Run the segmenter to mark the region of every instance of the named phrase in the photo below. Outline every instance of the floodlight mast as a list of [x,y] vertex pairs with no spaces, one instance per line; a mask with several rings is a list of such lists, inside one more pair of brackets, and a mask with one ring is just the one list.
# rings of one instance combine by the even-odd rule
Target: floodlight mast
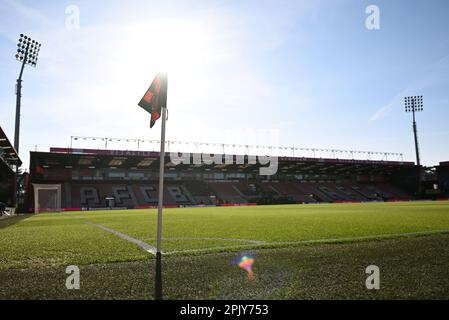
[[[21,62],[21,67],[18,79],[16,85],[16,107],[15,124],[14,147],[18,155],[19,153],[20,121],[22,81],[22,78],[25,66],[27,64],[31,66],[36,67],[37,62],[41,44],[27,36],[21,33],[17,45],[18,48],[15,56],[17,61]],[[14,189],[15,201],[16,207],[18,203],[17,183],[18,185],[18,167],[16,164],[16,169]]]
[[421,195],[422,191],[421,180],[421,165],[419,148],[418,137],[416,118],[416,112],[423,112],[423,96],[411,96],[409,97],[405,97],[405,111],[413,113],[413,127],[415,146],[416,155],[418,170],[418,195]]
[[418,136],[416,118],[416,112],[420,112],[423,111],[423,97],[421,96],[413,96],[409,97],[405,97],[405,111],[408,112],[412,112],[413,116],[413,128],[415,144],[415,148],[417,163],[418,166],[421,166],[419,147]]
[[40,50],[41,44],[27,36],[21,33],[17,46],[18,46],[17,53],[15,56],[18,61],[21,62],[21,67],[16,87],[16,115],[15,124],[14,147],[18,154],[19,151],[20,122],[21,98],[22,82],[22,78],[24,70],[26,64],[36,67],[38,56]]

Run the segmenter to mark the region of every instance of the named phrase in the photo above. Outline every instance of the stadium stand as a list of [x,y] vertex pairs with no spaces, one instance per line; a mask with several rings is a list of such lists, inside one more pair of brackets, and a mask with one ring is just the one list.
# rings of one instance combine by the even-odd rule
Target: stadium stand
[[374,187],[370,185],[366,185],[360,184],[361,185],[351,184],[351,189],[355,191],[357,193],[363,198],[369,201],[382,201],[381,195],[379,190]]
[[249,202],[245,198],[244,194],[242,193],[234,183],[230,182],[209,182],[208,185],[211,190],[217,195],[218,201],[222,201],[225,203],[244,203]]
[[[261,176],[257,174],[259,165],[228,164],[224,170],[221,164],[197,165],[182,164],[174,167],[167,156],[166,162],[167,166],[164,189],[164,205],[171,206],[250,204],[346,202],[411,200],[415,191],[408,182],[417,179],[418,168],[410,162],[320,159],[310,158],[279,158],[279,170],[274,176]],[[114,199],[114,208],[143,208],[157,205],[159,156],[157,152],[102,150],[83,150],[51,148],[50,152],[30,152],[30,188],[35,184],[61,185],[62,194],[61,204],[67,210],[105,208],[110,206],[109,199]],[[33,192],[29,192],[29,211],[34,211],[32,198]],[[46,199],[40,199],[40,206],[45,207]]]
[[22,163],[16,151],[6,135],[6,134],[0,126],[0,201],[5,205],[5,212],[7,207],[16,207],[16,200],[14,195],[14,191],[15,177],[14,169],[16,165],[20,166]]
[[440,162],[439,167],[438,165],[436,169],[437,173],[437,176],[439,188],[441,192],[442,197],[449,198],[449,161],[445,162]]
[[184,185],[186,190],[189,190],[190,193],[194,203],[202,205],[209,205],[214,204],[217,202],[217,198],[215,193],[210,189],[208,185],[200,181],[186,181],[182,184]]

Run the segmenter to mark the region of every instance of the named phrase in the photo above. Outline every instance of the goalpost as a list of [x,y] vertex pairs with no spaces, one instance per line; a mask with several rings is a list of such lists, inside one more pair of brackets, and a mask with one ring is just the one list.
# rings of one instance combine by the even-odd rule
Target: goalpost
[[33,184],[34,192],[34,213],[45,212],[61,212],[61,184]]

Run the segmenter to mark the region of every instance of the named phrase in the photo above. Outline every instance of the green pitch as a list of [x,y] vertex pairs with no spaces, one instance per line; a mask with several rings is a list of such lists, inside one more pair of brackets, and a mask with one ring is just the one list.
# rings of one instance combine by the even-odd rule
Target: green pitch
[[[449,202],[422,202],[418,203],[378,203],[354,204],[296,205],[244,207],[217,207],[165,209],[163,224],[163,249],[165,254],[199,254],[203,252],[226,251],[236,251],[253,248],[293,246],[323,242],[336,242],[366,240],[378,238],[408,236],[430,233],[449,232]],[[99,263],[145,259],[149,253],[135,245],[98,227],[103,226],[155,246],[157,210],[98,211],[45,214],[35,215],[13,223],[7,220],[0,222],[0,269],[23,268],[37,266]]]
[[[449,201],[439,202],[342,204],[266,206],[248,207],[216,207],[165,209],[163,223],[163,249],[166,263],[172,263],[173,270],[187,272],[171,289],[171,298],[240,298],[228,293],[233,292],[229,286],[224,292],[206,293],[205,289],[184,293],[178,284],[187,281],[189,286],[198,280],[198,286],[204,286],[205,279],[195,275],[196,263],[205,267],[200,273],[210,281],[216,281],[213,275],[205,271],[224,267],[228,268],[235,253],[245,250],[253,250],[261,257],[266,256],[269,262],[283,264],[293,270],[289,273],[281,273],[271,280],[277,283],[284,278],[304,276],[296,269],[301,265],[309,270],[316,261],[304,266],[305,256],[296,262],[291,257],[299,253],[310,252],[310,260],[319,257],[340,261],[359,261],[358,253],[366,258],[365,250],[377,254],[366,261],[384,258],[390,251],[392,262],[407,251],[409,261],[404,263],[404,268],[415,263],[414,251],[422,250],[421,256],[432,253],[423,263],[438,259],[432,255],[441,254],[447,261],[444,251],[447,247],[449,230]],[[76,265],[107,272],[119,269],[124,282],[128,283],[132,268],[146,270],[154,255],[128,239],[134,239],[150,246],[156,246],[157,209],[147,210],[95,211],[43,214],[0,220],[0,279],[7,283],[18,270],[29,270],[30,274],[22,272],[21,276],[28,275],[33,283],[38,276],[53,278],[52,273],[68,265]],[[304,292],[284,291],[275,294],[268,293],[262,293],[256,298],[292,298],[311,297]],[[152,294],[145,285],[142,290],[122,297],[123,292],[99,296],[109,298],[148,298]],[[446,243],[436,254],[435,243]],[[10,294],[0,289],[0,296],[8,298]],[[399,251],[393,254],[391,244]],[[96,293],[87,297],[98,298],[96,288]],[[44,287],[36,294],[41,297]],[[229,279],[222,283],[215,286],[222,287]],[[334,252],[340,252],[339,257],[334,257]],[[271,286],[267,281],[262,288]],[[239,269],[233,271],[240,276]],[[133,270],[133,276],[140,273]],[[126,265],[126,273],[121,269]],[[17,283],[10,282],[14,288]],[[149,279],[141,280],[145,284]],[[254,296],[242,296],[249,299]]]

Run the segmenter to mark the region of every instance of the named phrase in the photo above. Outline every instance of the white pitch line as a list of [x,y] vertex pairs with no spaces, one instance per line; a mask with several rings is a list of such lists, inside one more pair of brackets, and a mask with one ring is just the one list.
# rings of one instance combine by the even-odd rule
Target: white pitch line
[[152,246],[147,243],[129,236],[113,229],[104,226],[99,224],[96,224],[88,220],[83,219],[79,217],[73,217],[82,221],[87,224],[91,225],[113,234],[121,238],[138,246],[144,250],[150,253],[155,255],[157,250],[154,246]]
[[[432,231],[412,232],[389,234],[374,235],[368,236],[333,238],[329,238],[283,242],[268,242],[255,240],[224,238],[200,238],[188,237],[184,238],[180,237],[176,238],[165,238],[165,240],[215,240],[228,241],[245,242],[252,243],[247,245],[228,246],[224,246],[196,249],[176,250],[162,253],[166,255],[180,253],[190,253],[205,252],[217,250],[246,248],[253,247],[258,245],[261,246],[267,245],[277,247],[288,245],[324,243],[338,242],[340,241],[345,242],[375,239],[391,239],[410,236],[428,235],[444,233],[449,233],[449,230],[430,230]],[[96,224],[88,220],[75,216],[70,216],[80,220],[87,224],[94,226],[111,233],[125,240],[135,244],[149,253],[156,254],[157,249],[145,242],[131,237],[127,235],[99,224]]]
[[[247,239],[233,238],[229,238],[209,237],[168,237],[166,238],[162,238],[162,240],[168,240],[168,241],[172,240],[176,241],[189,240],[203,240],[220,241],[239,242],[243,242],[255,244],[257,245],[270,244],[269,242],[264,241]],[[146,238],[142,240],[154,240],[151,238]]]
[[[340,241],[345,242],[365,240],[370,240],[379,239],[383,240],[411,236],[430,235],[434,234],[449,233],[449,230],[431,230],[433,231],[414,232],[391,234],[387,234],[367,236],[356,237],[334,238],[327,238],[310,240],[306,240],[287,242],[266,242],[260,241],[259,246],[268,245],[271,247],[279,247],[291,245],[305,244],[326,243],[338,242]],[[228,249],[235,249],[253,247],[253,245],[240,245],[238,246],[227,246],[215,247],[196,249],[191,249],[171,251],[165,253],[165,254],[188,253],[208,252],[210,251]]]
[[271,242],[268,244],[280,245],[303,244],[323,243],[330,242],[337,242],[339,241],[346,242],[362,240],[388,239],[400,238],[401,237],[413,236],[428,235],[444,233],[449,233],[449,230],[431,230],[433,231],[412,232],[392,234],[386,234],[366,236],[354,237],[329,238],[306,240],[286,242]]
[[[165,255],[168,255],[180,253],[193,253],[206,252],[219,250],[232,249],[233,249],[254,248],[254,244],[250,244],[246,245],[228,246],[222,246],[207,248],[195,249],[177,250],[166,252],[165,251]],[[266,243],[264,244],[268,244],[270,243]]]

